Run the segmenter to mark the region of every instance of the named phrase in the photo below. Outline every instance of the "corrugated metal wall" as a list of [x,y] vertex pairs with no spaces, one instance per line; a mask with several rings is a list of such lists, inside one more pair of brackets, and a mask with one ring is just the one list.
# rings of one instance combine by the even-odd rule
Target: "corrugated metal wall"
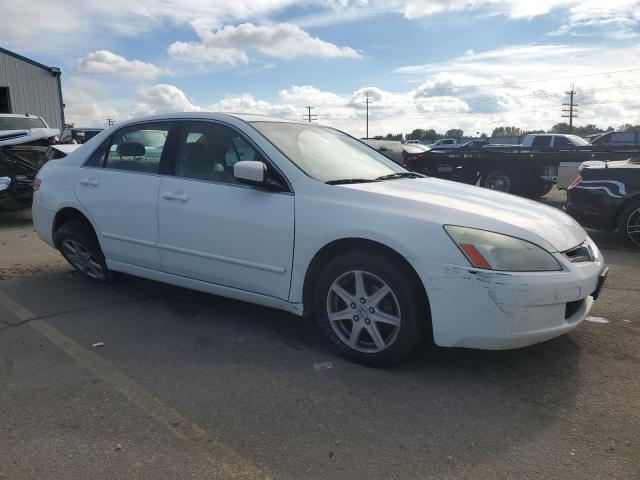
[[0,52],[0,87],[9,87],[10,101],[12,113],[26,113],[42,116],[50,127],[62,129],[62,100],[60,96],[58,80],[51,72],[29,63]]

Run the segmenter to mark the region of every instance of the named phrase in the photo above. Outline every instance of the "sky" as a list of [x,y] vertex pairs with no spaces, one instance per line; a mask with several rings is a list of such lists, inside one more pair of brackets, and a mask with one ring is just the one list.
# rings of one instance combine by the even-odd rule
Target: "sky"
[[369,136],[431,128],[443,133],[450,128],[462,128],[467,136],[492,131],[495,126],[512,125],[528,129],[547,129],[562,120],[562,106],[573,83],[579,108],[575,123],[619,126],[625,123],[640,124],[640,0],[325,0],[67,0],[47,1],[1,0],[0,46],[61,69],[66,120],[80,126],[103,126],[108,117],[117,121],[143,115],[181,111],[209,111],[258,113],[301,120],[310,104],[319,122],[363,138],[366,126],[365,101],[369,96]]

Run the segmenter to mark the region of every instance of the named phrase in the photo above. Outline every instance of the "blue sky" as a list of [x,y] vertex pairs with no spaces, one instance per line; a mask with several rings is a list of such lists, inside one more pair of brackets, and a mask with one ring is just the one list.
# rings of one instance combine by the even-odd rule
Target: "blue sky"
[[495,126],[508,124],[532,128],[547,128],[559,121],[564,92],[575,82],[584,123],[608,124],[640,123],[640,45],[640,2],[633,0],[609,2],[565,0],[335,0],[331,1],[257,0],[169,0],[30,2],[4,0],[0,6],[4,26],[0,33],[0,45],[50,65],[62,66],[67,118],[79,125],[101,125],[107,117],[123,119],[138,115],[191,110],[242,111],[301,118],[305,105],[314,105],[320,123],[336,126],[356,135],[364,134],[364,99],[367,92],[372,99],[370,134],[411,131],[414,127],[441,130],[461,126],[467,133],[490,132]]

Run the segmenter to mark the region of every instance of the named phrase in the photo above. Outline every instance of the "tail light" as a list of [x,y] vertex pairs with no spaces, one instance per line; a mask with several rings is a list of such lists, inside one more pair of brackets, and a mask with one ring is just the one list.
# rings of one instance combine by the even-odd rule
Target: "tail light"
[[583,178],[579,173],[576,177],[568,187],[568,189],[574,188],[576,186],[583,180]]
[[41,185],[41,181],[39,178],[35,178],[33,182],[33,191],[35,192],[39,190]]

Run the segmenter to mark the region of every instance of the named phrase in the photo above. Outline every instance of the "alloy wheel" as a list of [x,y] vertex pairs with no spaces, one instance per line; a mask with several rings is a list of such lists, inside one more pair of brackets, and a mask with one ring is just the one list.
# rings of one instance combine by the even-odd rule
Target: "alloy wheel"
[[350,271],[341,275],[331,285],[327,298],[327,313],[330,325],[339,339],[351,348],[358,351],[368,353],[377,353],[389,347],[397,338],[401,324],[401,312],[397,298],[390,287],[381,279],[375,275],[364,271]]
[[93,256],[90,251],[79,242],[69,239],[65,239],[62,243],[62,249],[65,257],[78,271],[95,280],[104,280],[106,277],[103,267]]
[[626,229],[628,237],[637,245],[640,246],[640,208],[631,213],[627,220]]

